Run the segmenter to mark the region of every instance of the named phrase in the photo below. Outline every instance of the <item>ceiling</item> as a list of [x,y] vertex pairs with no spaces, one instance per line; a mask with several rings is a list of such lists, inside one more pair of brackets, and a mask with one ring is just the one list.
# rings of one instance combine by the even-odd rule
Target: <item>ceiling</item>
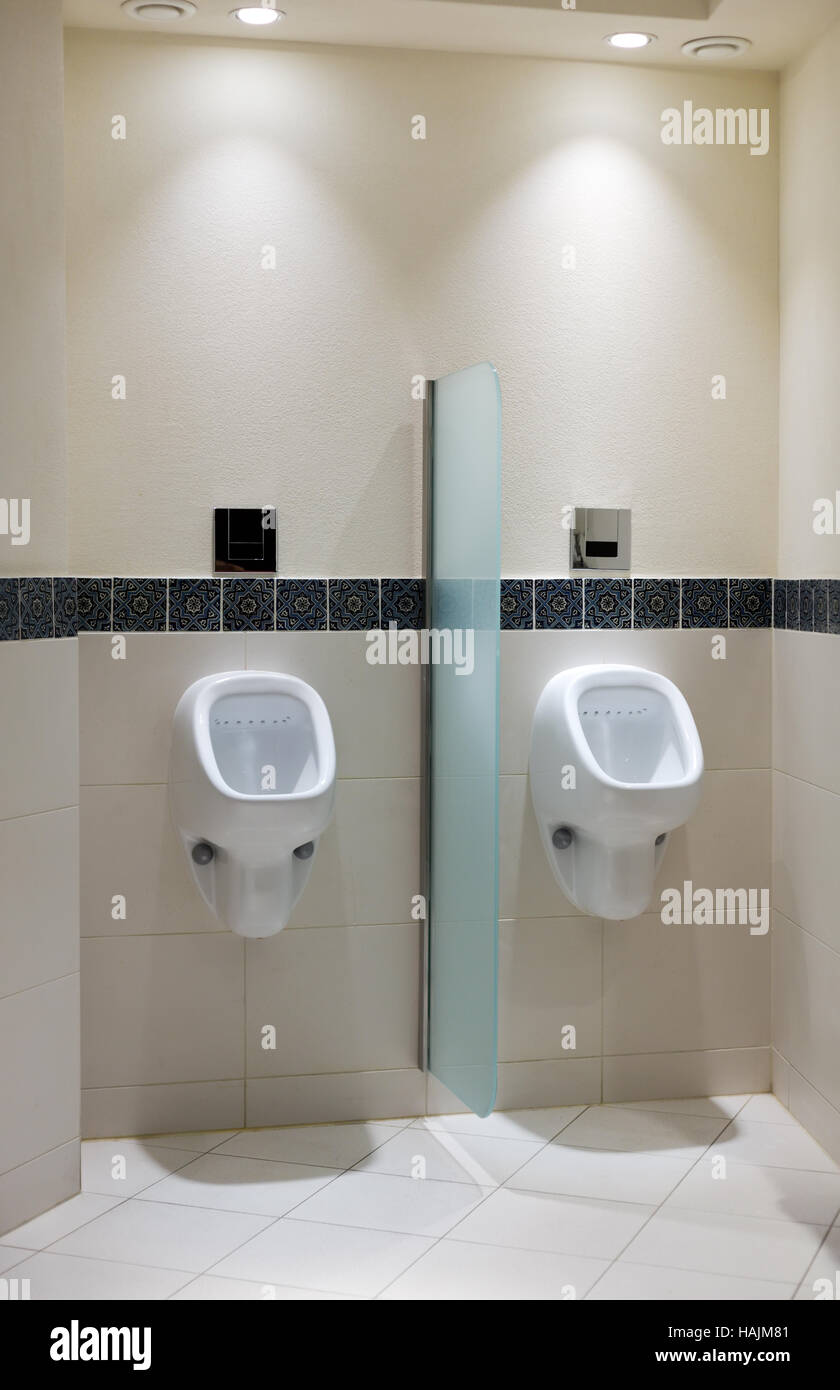
[[[307,42],[509,54],[667,66],[699,66],[680,52],[681,44],[705,34],[728,34],[751,38],[754,46],[742,57],[725,65],[778,70],[804,52],[840,15],[840,0],[577,0],[575,9],[564,8],[564,0],[401,0],[277,0],[287,18],[271,26],[248,29],[229,15],[237,0],[197,0],[196,15],[174,23],[143,23],[124,14],[118,0],[63,0],[65,25],[117,30],[131,34],[158,32],[182,36],[212,36],[262,44]],[[636,29],[657,34],[658,41],[645,50],[622,53],[605,45],[603,36],[618,29]]]

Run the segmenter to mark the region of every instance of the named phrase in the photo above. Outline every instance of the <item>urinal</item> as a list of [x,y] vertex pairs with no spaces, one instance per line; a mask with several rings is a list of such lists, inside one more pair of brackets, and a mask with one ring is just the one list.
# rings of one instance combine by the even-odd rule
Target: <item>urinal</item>
[[169,773],[170,805],[195,883],[212,912],[234,932],[245,937],[267,937],[280,931],[287,923],[311,872],[319,839],[331,819],[334,801],[336,762],[333,734],[327,709],[318,693],[299,678],[271,672],[231,671],[199,679],[184,692],[175,710]]
[[634,666],[604,664],[576,667],[556,675],[543,689],[534,713],[530,755],[530,777],[532,798],[540,833],[554,876],[568,898],[584,912],[618,921],[638,916],[648,908],[669,832],[688,821],[700,801],[704,754],[687,700],[670,680],[654,672]]

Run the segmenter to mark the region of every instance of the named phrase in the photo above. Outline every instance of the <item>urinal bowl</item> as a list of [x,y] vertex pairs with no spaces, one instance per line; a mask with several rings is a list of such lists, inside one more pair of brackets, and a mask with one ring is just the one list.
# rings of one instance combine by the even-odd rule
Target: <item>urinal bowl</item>
[[567,669],[547,683],[536,706],[532,731],[530,767],[532,798],[541,838],[555,878],[574,905],[596,916],[618,921],[640,915],[650,904],[657,872],[666,850],[668,834],[688,820],[699,803],[703,768],[702,748],[690,709],[676,685],[657,673],[626,665],[597,665]]
[[318,693],[298,678],[273,672],[239,671],[205,677],[187,688],[175,711],[169,777],[171,810],[196,885],[213,912],[237,934],[252,937],[273,935],[285,926],[311,872],[319,839],[332,816],[335,784],[335,746],[328,712]]

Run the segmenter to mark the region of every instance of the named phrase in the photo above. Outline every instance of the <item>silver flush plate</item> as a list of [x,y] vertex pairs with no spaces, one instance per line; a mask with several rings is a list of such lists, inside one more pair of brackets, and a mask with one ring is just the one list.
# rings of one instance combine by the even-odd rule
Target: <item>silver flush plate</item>
[[599,508],[576,508],[570,543],[570,571],[596,570],[629,571],[631,559],[631,509]]

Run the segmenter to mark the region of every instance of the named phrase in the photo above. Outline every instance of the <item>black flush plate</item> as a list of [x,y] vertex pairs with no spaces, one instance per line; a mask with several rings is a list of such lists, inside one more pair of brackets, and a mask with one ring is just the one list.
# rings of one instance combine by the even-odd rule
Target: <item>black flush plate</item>
[[274,507],[259,508],[218,508],[214,510],[214,571],[218,573],[276,573],[276,512]]

